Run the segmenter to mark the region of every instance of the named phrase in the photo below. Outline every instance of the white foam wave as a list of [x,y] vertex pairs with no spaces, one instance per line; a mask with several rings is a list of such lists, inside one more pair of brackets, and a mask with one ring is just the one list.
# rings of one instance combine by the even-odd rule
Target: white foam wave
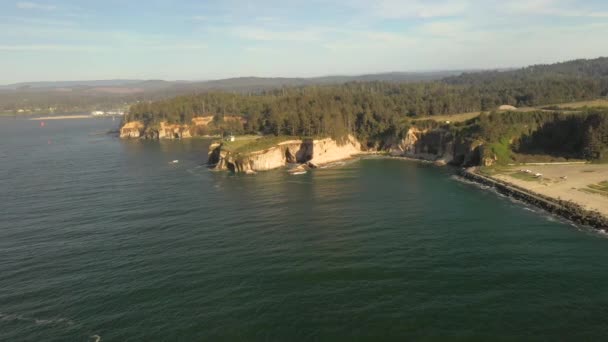
[[501,194],[498,192],[492,187],[473,181],[467,179],[463,177],[461,177],[457,175],[452,175],[450,178],[464,184],[471,185],[484,190],[490,190],[497,194]]
[[511,203],[523,206],[523,209],[539,214],[546,218],[548,221],[553,222],[567,223],[571,224],[574,228],[580,229],[580,226],[571,221],[562,218],[554,215],[548,212],[541,208],[531,209],[526,202],[515,198],[511,196],[505,195],[496,190],[495,188],[472,181],[466,179],[457,175],[452,175],[451,178],[462,183],[473,185],[479,188],[484,190],[488,190],[498,195],[503,198],[508,198]]
[[89,337],[94,340],[92,341],[94,342],[100,342],[102,340],[100,336],[98,335],[93,335]]

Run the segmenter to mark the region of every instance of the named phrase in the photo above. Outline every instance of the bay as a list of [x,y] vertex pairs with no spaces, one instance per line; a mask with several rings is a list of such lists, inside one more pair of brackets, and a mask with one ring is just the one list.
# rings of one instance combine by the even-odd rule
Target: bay
[[400,160],[361,159],[295,176],[279,170],[248,176],[211,172],[204,165],[210,140],[197,139],[176,141],[124,141],[104,133],[118,125],[109,119],[56,120],[44,123],[0,117],[0,341],[92,341],[99,337],[102,341],[291,340],[603,340],[608,334],[605,318],[608,313],[608,239],[598,233],[573,226],[547,214],[458,179],[452,169]]

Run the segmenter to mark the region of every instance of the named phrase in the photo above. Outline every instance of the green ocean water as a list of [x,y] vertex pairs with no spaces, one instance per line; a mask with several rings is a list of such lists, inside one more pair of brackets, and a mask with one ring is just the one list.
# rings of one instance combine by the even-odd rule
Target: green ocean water
[[208,140],[146,142],[125,141],[103,134],[118,123],[107,119],[49,121],[41,128],[39,122],[2,118],[0,128],[0,341],[237,341],[358,340],[599,341],[608,339],[608,237],[573,225],[469,183],[460,181],[451,169],[398,160],[362,159],[294,177],[281,170],[240,177],[205,169]]

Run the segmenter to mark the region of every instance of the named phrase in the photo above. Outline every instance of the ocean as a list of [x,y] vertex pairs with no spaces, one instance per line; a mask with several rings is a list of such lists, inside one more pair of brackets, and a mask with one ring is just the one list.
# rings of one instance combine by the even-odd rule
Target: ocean
[[459,180],[454,169],[401,160],[374,158],[358,159],[295,176],[279,170],[243,176],[209,171],[205,166],[210,140],[152,141],[124,141],[105,133],[119,124],[111,119],[47,120],[43,128],[38,121],[0,117],[0,341],[295,341],[410,340],[546,341],[601,340],[608,338],[608,270],[608,238],[602,234],[567,222],[473,184]]

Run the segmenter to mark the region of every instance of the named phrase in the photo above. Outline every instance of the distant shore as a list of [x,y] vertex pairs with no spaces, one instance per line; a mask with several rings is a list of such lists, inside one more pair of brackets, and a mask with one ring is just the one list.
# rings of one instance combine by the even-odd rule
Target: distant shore
[[34,121],[45,120],[56,120],[77,119],[87,119],[94,118],[94,116],[88,115],[63,115],[61,116],[51,116],[43,117],[29,118],[28,120]]

